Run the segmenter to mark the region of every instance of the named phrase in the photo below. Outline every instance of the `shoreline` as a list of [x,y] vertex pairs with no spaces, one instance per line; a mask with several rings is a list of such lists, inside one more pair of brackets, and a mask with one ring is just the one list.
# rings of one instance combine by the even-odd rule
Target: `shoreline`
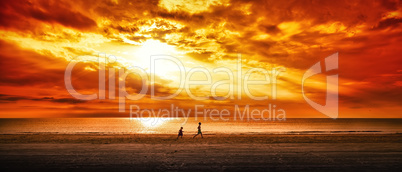
[[245,135],[239,134],[205,134],[203,139],[199,136],[193,139],[194,134],[185,134],[182,138],[176,139],[178,134],[49,134],[37,133],[35,134],[0,134],[0,144],[24,144],[37,143],[68,144],[73,143],[108,144],[143,144],[159,144],[186,143],[191,144],[196,142],[208,144],[226,144],[235,143],[258,144],[285,143],[402,143],[402,139],[401,134],[322,134],[249,134]]

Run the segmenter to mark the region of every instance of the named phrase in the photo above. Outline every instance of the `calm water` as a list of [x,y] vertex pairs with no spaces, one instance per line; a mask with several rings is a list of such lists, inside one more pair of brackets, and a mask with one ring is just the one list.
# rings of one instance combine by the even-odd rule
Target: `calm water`
[[183,126],[185,134],[193,134],[197,132],[198,121],[202,122],[202,128],[203,134],[219,134],[223,133],[230,134],[319,134],[344,133],[356,134],[359,133],[368,133],[372,134],[381,133],[402,133],[402,119],[305,119],[286,119],[286,121],[227,121],[217,121],[189,118],[187,121],[183,118],[171,118],[167,119],[153,118],[143,119],[113,118],[49,118],[47,119],[0,119],[0,134],[42,133],[77,134],[126,134],[130,133],[163,134],[176,134],[181,126]]

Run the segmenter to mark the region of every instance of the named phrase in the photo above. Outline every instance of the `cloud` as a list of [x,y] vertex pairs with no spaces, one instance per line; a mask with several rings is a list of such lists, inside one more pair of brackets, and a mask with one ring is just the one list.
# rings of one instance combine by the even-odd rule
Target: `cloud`
[[77,104],[78,103],[84,103],[87,101],[80,100],[73,98],[63,98],[45,97],[37,98],[33,97],[21,96],[14,95],[0,94],[0,102],[5,103],[20,101],[26,100],[35,101],[45,101],[59,103]]
[[[0,35],[3,41],[0,42],[0,87],[8,90],[2,94],[17,95],[27,94],[29,100],[36,99],[40,102],[51,102],[70,105],[75,103],[67,99],[69,95],[64,88],[64,70],[69,60],[76,56],[85,55],[93,56],[100,52],[116,55],[120,62],[112,67],[125,69],[131,65],[141,65],[149,59],[134,53],[149,41],[158,41],[162,44],[171,45],[189,68],[201,65],[211,68],[223,66],[231,68],[235,66],[237,54],[241,52],[246,68],[260,67],[269,69],[273,66],[282,66],[288,69],[278,85],[289,101],[301,103],[300,90],[300,78],[305,70],[328,55],[339,52],[339,70],[341,98],[346,107],[362,107],[373,104],[384,107],[390,105],[399,106],[399,101],[393,97],[400,97],[400,77],[385,77],[384,74],[397,74],[402,62],[399,57],[402,52],[400,45],[402,36],[401,21],[401,1],[386,0],[382,1],[311,1],[307,0],[293,1],[268,1],[264,0],[252,1],[239,0],[225,1],[174,1],[131,1],[127,0],[113,1],[106,0],[96,1],[84,1],[72,3],[68,1],[18,1],[0,1]],[[73,71],[73,86],[81,92],[96,93],[98,88],[98,63],[87,62],[78,64]],[[157,76],[156,91],[158,95],[166,95],[176,91],[175,80]],[[142,87],[141,81],[136,75],[130,75],[126,81],[127,91],[136,94]],[[180,95],[173,103],[188,99],[187,95]],[[152,44],[147,50],[153,53],[160,52]],[[9,100],[21,101],[23,97],[7,96]],[[311,96],[322,97],[318,91],[313,91]],[[204,93],[205,89],[197,88],[199,93]],[[190,104],[195,102],[183,101]],[[322,85],[325,81],[318,81]],[[46,87],[49,92],[43,91]]]
[[389,18],[382,20],[374,27],[373,26],[373,30],[379,30],[389,28],[397,28],[400,24],[401,22],[402,24],[402,18]]
[[[50,54],[44,55],[28,50],[22,49],[8,42],[0,41],[0,73],[0,86],[20,88],[21,90],[28,89],[33,91],[28,96],[37,96],[33,90],[43,87],[55,91],[64,96],[69,96],[69,94],[65,88],[65,82],[64,80],[66,68],[69,62],[65,59],[55,57]],[[75,65],[72,71],[72,76],[71,78],[73,87],[79,92],[91,93],[98,92],[99,86],[99,64],[91,61],[80,62]],[[125,86],[128,92],[132,94],[139,92],[143,87],[141,78],[134,73],[129,75],[128,75],[125,81]],[[174,92],[175,88],[172,88],[162,85],[167,84],[171,81],[155,76],[155,80],[159,82],[153,84],[156,96],[163,96]],[[122,64],[117,62],[116,64],[107,66],[107,68],[113,68],[116,72],[115,78],[117,81],[115,81],[115,93],[118,94],[118,76],[119,70],[128,71]],[[66,100],[66,104],[71,100],[54,98],[52,101],[62,103]],[[150,95],[151,91],[151,84],[147,81],[146,86],[148,90],[147,95]],[[109,76],[105,76],[105,80],[106,86],[109,82]]]
[[37,26],[42,22],[53,24],[57,23],[67,27],[69,27],[81,30],[85,30],[90,29],[96,26],[96,22],[90,18],[77,11],[73,11],[70,7],[69,9],[70,4],[66,2],[54,1],[43,1],[39,0],[37,1],[18,0],[14,1],[3,1],[0,5],[1,16],[0,21],[0,26],[22,30],[29,30]]

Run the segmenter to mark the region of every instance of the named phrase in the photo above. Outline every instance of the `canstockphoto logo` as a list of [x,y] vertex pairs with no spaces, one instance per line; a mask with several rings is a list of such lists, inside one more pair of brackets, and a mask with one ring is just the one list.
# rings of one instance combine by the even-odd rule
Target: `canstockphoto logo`
[[[327,85],[326,92],[326,103],[325,105],[321,105],[309,99],[305,94],[304,88],[304,84],[305,80],[317,74],[330,72],[330,71],[338,69],[338,52],[337,52],[325,58],[324,62],[323,60],[324,65],[321,65],[321,62],[318,62],[309,68],[304,74],[302,80],[302,91],[303,97],[307,103],[313,107],[313,108],[329,117],[333,118],[337,118],[338,116],[338,74],[326,76]],[[325,69],[321,69],[323,68],[320,66],[325,66]]]

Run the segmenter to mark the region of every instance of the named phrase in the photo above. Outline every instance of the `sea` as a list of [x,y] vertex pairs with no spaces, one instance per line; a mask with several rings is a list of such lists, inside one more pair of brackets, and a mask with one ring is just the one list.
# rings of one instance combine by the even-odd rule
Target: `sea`
[[102,135],[107,134],[177,134],[181,126],[185,134],[193,134],[197,133],[197,128],[200,122],[203,135],[228,134],[323,134],[398,134],[402,133],[402,119],[358,119],[342,118],[336,119],[302,118],[298,119],[290,118],[280,121],[251,120],[247,119],[237,120],[215,120],[190,117],[192,118],[28,118],[13,118],[15,119],[6,118],[0,119],[0,134],[98,134]]

